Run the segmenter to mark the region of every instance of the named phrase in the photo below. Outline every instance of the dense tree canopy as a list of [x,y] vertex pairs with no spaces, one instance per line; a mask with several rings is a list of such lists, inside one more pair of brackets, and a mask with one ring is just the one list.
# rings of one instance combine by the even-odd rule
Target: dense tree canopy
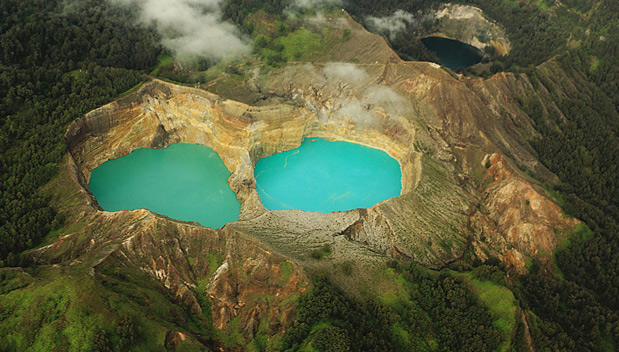
[[313,289],[302,297],[299,303],[297,322],[286,335],[281,347],[281,351],[294,351],[310,347],[323,351],[472,351],[492,351],[497,348],[503,337],[492,325],[492,317],[463,280],[451,276],[447,273],[432,273],[413,265],[402,267],[396,264],[396,271],[406,283],[405,296],[389,304],[373,300],[363,303],[350,299],[334,287],[325,279],[318,279]]
[[84,113],[105,103],[139,83],[145,70],[154,65],[161,50],[152,30],[134,28],[129,14],[96,1],[77,2],[71,7],[65,7],[63,1],[20,1],[9,0],[0,2],[0,125],[0,244],[0,261],[12,253],[8,264],[16,264],[16,254],[35,245],[55,226],[60,225],[46,197],[37,190],[53,177],[58,163],[64,155],[65,147],[63,136],[67,124]]

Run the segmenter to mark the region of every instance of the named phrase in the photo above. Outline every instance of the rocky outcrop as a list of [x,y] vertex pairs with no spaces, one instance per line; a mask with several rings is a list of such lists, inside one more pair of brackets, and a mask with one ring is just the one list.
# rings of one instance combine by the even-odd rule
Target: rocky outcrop
[[504,261],[514,269],[521,273],[527,272],[522,258],[545,257],[551,254],[557,244],[557,233],[563,233],[569,230],[579,222],[575,219],[566,217],[557,204],[543,195],[543,190],[516,174],[510,166],[508,161],[498,154],[486,155],[482,162],[486,169],[483,174],[482,193],[482,206],[471,216],[474,238],[474,246],[476,254],[481,258],[486,258],[489,253],[501,253]]
[[[296,300],[308,286],[308,279],[297,264],[282,256],[267,249],[254,239],[232,229],[210,229],[197,224],[177,221],[156,214],[144,209],[129,211],[110,212],[100,211],[88,204],[91,198],[83,189],[74,171],[67,162],[56,180],[49,187],[60,195],[55,201],[60,209],[71,216],[67,219],[64,234],[55,242],[29,253],[37,263],[63,267],[88,268],[91,275],[104,281],[112,272],[120,276],[125,284],[141,286],[145,284],[140,277],[140,272],[158,283],[161,289],[167,291],[170,302],[185,308],[189,314],[198,317],[213,315],[213,328],[220,329],[226,335],[240,333],[248,343],[258,332],[270,336],[282,335],[295,318]],[[178,333],[191,334],[190,329]]]
[[[488,200],[505,197],[504,189],[522,189],[521,185],[531,185],[531,181],[519,176],[516,168],[506,167],[515,176],[503,181],[483,179],[482,162],[487,156],[497,152],[513,159],[516,166],[546,180],[555,177],[540,164],[523,135],[534,131],[528,118],[513,98],[516,90],[528,90],[526,78],[503,73],[486,80],[456,77],[433,64],[401,61],[388,47],[384,39],[371,34],[347,17],[334,22],[333,36],[346,27],[351,30],[350,40],[339,42],[312,63],[292,64],[248,82],[263,94],[280,97],[284,104],[256,107],[225,99],[205,91],[154,80],[146,84],[136,93],[88,114],[70,126],[67,133],[72,155],[86,183],[92,169],[109,159],[124,156],[139,147],[162,147],[178,141],[208,145],[219,154],[231,173],[229,183],[242,205],[240,222],[228,225],[302,262],[306,256],[284,244],[298,233],[312,232],[317,244],[322,236],[345,232],[348,238],[386,254],[395,253],[436,268],[462,254],[479,223],[484,223],[487,219],[475,216],[477,208],[496,209]],[[256,192],[253,166],[259,158],[297,147],[305,137],[325,137],[365,144],[385,151],[400,162],[402,170],[402,196],[382,202],[367,210],[318,214],[290,211],[271,212],[264,209]],[[506,235],[510,246],[484,247],[487,251],[501,255],[512,248],[522,249],[536,220],[520,216],[521,224]],[[447,7],[444,17],[478,18],[465,8]],[[330,63],[336,53],[357,53],[357,63]],[[547,217],[545,226],[562,230],[570,226],[566,219]],[[285,222],[291,217],[313,219],[309,227],[301,220],[293,230]],[[495,230],[502,234],[507,229],[493,222],[485,231]],[[513,188],[489,187],[484,182],[513,184]],[[376,52],[342,49],[351,47],[355,48],[380,47]],[[555,243],[550,232],[544,232],[548,243]],[[522,252],[534,256],[535,250]],[[531,188],[540,198],[542,193]]]
[[[576,221],[562,215],[559,207],[525,171],[549,183],[557,178],[538,161],[526,138],[535,132],[530,121],[514,97],[526,96],[531,84],[524,75],[498,74],[486,80],[461,77],[430,63],[401,61],[382,38],[369,33],[344,14],[335,21],[329,35],[341,38],[344,29],[350,30],[349,40],[332,40],[333,46],[311,63],[294,63],[248,80],[247,89],[259,90],[261,95],[277,97],[278,104],[259,106],[246,105],[199,89],[153,80],[144,84],[138,91],[89,113],[70,125],[66,134],[69,150],[66,169],[57,180],[58,205],[70,217],[58,241],[30,253],[39,263],[87,266],[96,273],[110,267],[122,267],[144,273],[161,284],[169,293],[172,300],[199,315],[204,311],[203,296],[209,297],[215,327],[227,331],[234,328],[248,340],[261,329],[281,336],[294,317],[294,299],[309,285],[305,273],[331,272],[341,264],[355,262],[354,275],[343,279],[350,287],[371,281],[370,272],[391,257],[412,260],[437,269],[458,258],[471,248],[481,258],[492,256],[502,257],[515,272],[524,272],[526,258],[548,255],[557,243],[557,234],[570,228]],[[227,181],[242,205],[240,219],[218,230],[171,219],[144,209],[111,213],[101,210],[86,187],[92,170],[106,161],[126,155],[138,148],[163,148],[178,141],[206,145],[216,151],[232,174]],[[270,211],[263,207],[255,188],[254,165],[259,158],[298,147],[305,137],[323,137],[359,143],[383,150],[399,161],[402,171],[402,194],[369,208],[323,214],[296,210]],[[311,258],[312,250],[330,247],[329,259],[318,261]]]
[[511,44],[504,30],[497,24],[485,17],[481,9],[469,5],[449,4],[444,4],[434,14],[435,24],[427,35],[441,36],[461,41],[473,46],[481,50],[487,47],[494,47],[499,55],[507,55],[511,48]]

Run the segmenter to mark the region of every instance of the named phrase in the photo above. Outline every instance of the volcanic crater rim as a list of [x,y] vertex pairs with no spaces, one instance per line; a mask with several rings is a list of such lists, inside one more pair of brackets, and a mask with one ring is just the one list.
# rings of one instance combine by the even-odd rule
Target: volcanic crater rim
[[[299,147],[305,138],[318,138],[341,141],[358,144],[383,151],[398,162],[402,174],[400,196],[383,200],[372,207],[377,207],[412,191],[418,182],[421,155],[413,149],[412,145],[396,140],[379,130],[357,129],[353,126],[322,122],[309,110],[288,105],[256,107],[229,100],[203,90],[175,85],[155,79],[146,83],[136,92],[92,111],[70,124],[65,135],[69,148],[68,155],[74,162],[75,177],[91,199],[90,205],[101,211],[96,200],[88,188],[88,184],[92,170],[106,161],[124,156],[139,148],[159,149],[181,142],[208,146],[219,155],[231,174],[227,181],[241,205],[240,221],[252,219],[266,212],[272,212],[264,207],[257,193],[254,172],[255,164],[259,159]],[[343,212],[355,212],[355,208]]]

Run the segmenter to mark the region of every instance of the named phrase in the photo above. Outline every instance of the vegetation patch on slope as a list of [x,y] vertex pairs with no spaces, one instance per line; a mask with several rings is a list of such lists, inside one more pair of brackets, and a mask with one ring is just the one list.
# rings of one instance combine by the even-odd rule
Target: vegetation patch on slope
[[[137,288],[128,296],[109,289],[112,283],[104,280],[103,283],[89,276],[84,276],[82,271],[72,269],[68,272],[60,269],[37,269],[33,276],[14,269],[0,269],[1,287],[5,293],[0,296],[0,322],[0,333],[3,337],[0,341],[0,350],[20,350],[43,351],[57,350],[72,351],[82,350],[109,351],[121,350],[150,351],[163,349],[166,341],[166,332],[174,326],[156,318],[156,314],[170,314],[169,302],[158,293],[145,287]],[[148,297],[148,304],[138,305],[134,299],[137,292],[143,298]],[[190,336],[186,341],[187,346],[196,348],[201,345]]]
[[[403,350],[438,351],[451,350],[466,351],[495,350],[503,340],[509,341],[509,334],[506,339],[499,329],[511,329],[495,317],[477,298],[467,283],[447,272],[433,272],[413,264],[403,265],[393,262],[384,274],[392,278],[394,285],[375,300],[361,302],[346,297],[325,279],[317,280],[313,289],[301,297],[298,308],[297,322],[285,335],[281,350],[310,350],[327,351],[323,346],[341,346],[341,351],[370,351]],[[482,285],[489,306],[496,310],[496,315],[503,318],[502,300],[495,302],[496,287]],[[495,319],[497,327],[493,326]]]
[[[503,285],[491,280],[491,278],[480,272],[492,270],[487,265],[479,267],[472,271],[462,272],[451,272],[456,276],[466,277],[474,288],[474,292],[488,309],[493,317],[492,323],[495,328],[502,333],[503,337],[499,350],[506,351],[510,345],[511,341],[511,337],[515,329],[517,304],[514,296],[511,290]],[[498,277],[502,282],[504,273],[500,272]],[[497,276],[495,275],[495,281]]]

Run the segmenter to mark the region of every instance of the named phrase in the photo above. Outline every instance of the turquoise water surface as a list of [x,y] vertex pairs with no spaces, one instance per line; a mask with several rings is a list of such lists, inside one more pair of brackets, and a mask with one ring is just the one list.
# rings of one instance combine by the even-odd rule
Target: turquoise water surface
[[138,149],[126,156],[105,162],[92,171],[89,187],[101,207],[107,211],[129,210],[143,208],[181,220],[198,222],[204,226],[219,228],[229,222],[237,221],[240,213],[240,204],[226,181],[230,173],[217,153],[205,146],[182,143],[176,143],[165,149]]
[[383,151],[358,144],[339,141],[332,142],[322,139],[305,139],[299,148],[277,154],[258,160],[255,167],[255,176],[259,195],[266,209],[275,210],[296,209],[323,213],[361,208],[368,208],[383,200],[401,195],[401,172],[399,163]]
[[460,41],[439,37],[427,37],[421,39],[423,43],[428,49],[436,54],[442,65],[446,66],[454,71],[458,69],[471,66],[481,61],[482,55],[478,49],[470,45]]

